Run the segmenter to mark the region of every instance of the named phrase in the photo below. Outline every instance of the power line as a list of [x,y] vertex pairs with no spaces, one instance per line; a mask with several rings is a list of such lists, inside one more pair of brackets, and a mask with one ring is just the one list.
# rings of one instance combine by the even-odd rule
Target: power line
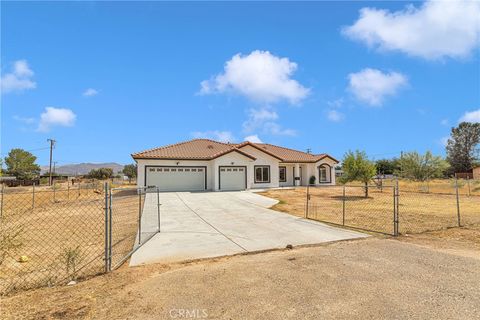
[[[24,151],[30,152],[37,151],[46,150],[50,148],[51,147],[45,147],[41,148],[39,148],[27,150]],[[6,155],[9,153],[0,153],[2,155]]]

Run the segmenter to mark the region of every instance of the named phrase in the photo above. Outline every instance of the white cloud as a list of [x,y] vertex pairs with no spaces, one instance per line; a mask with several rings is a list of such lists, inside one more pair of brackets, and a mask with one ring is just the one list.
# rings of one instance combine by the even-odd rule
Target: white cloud
[[337,99],[332,101],[328,101],[327,103],[329,107],[334,108],[338,108],[342,107],[345,101],[344,102],[344,98],[339,98]]
[[21,122],[25,124],[32,124],[36,122],[36,119],[31,117],[23,117],[15,115],[14,117],[13,115],[13,119],[17,121]]
[[480,123],[480,109],[472,111],[468,112],[465,112],[463,116],[460,118],[459,122],[465,122]]
[[348,74],[349,82],[349,89],[357,99],[373,106],[379,106],[383,104],[385,98],[396,94],[399,89],[407,85],[408,81],[406,76],[397,72],[383,73],[381,70],[367,68],[355,73]]
[[344,114],[336,110],[330,110],[327,112],[327,116],[328,120],[332,121],[333,122],[341,122],[343,119],[344,121],[345,116]]
[[44,112],[40,116],[40,120],[39,125],[37,130],[41,132],[48,132],[52,127],[56,126],[60,126],[69,127],[74,125],[76,118],[76,116],[72,110],[64,108],[46,107]]
[[440,122],[440,124],[444,126],[448,126],[449,124],[449,120],[445,118],[446,119],[442,119]]
[[278,119],[278,114],[274,111],[267,108],[262,108],[258,109],[252,108],[248,110],[248,116],[247,120],[243,124],[243,128],[245,132],[250,132],[254,131],[259,128],[263,127],[264,123],[275,121]]
[[263,132],[267,133],[268,134],[280,136],[295,136],[297,135],[297,131],[293,129],[283,128],[282,127],[282,126],[275,122],[268,122],[264,124],[263,128]]
[[203,131],[205,132],[197,131],[192,133],[192,137],[199,139],[199,138],[215,140],[215,141],[228,142],[234,142],[235,140],[234,136],[233,135],[230,131],[222,131],[214,130],[212,131]]
[[309,89],[301,85],[298,81],[291,79],[291,77],[297,68],[297,64],[291,61],[287,58],[281,58],[274,55],[267,51],[256,50],[247,55],[236,54],[232,59],[226,62],[223,73],[217,75],[209,80],[201,81],[201,87],[200,94],[224,93],[231,92],[243,95],[252,100],[264,104],[269,104],[277,102],[284,99],[292,104],[297,104],[309,94]]
[[87,96],[88,97],[97,95],[99,93],[96,89],[90,88],[86,89],[83,93],[83,96]]
[[36,88],[36,83],[31,79],[35,73],[30,69],[26,60],[18,60],[14,62],[13,67],[11,72],[6,74],[2,75],[1,80],[1,90],[2,94],[13,92],[21,92],[30,89]]
[[243,124],[243,128],[244,132],[248,133],[252,132],[256,130],[262,130],[263,133],[274,135],[287,135],[292,136],[296,135],[296,131],[292,129],[285,129],[280,126],[277,122],[278,118],[278,114],[274,111],[268,108],[261,108],[257,109],[253,108],[248,110],[248,116],[247,120]]
[[480,43],[480,1],[430,1],[425,2],[421,7],[417,8],[412,5],[406,6],[404,10],[393,12],[387,10],[372,8],[364,8],[360,10],[360,17],[353,25],[343,28],[343,33],[352,39],[361,41],[372,47],[385,51],[391,50],[400,51],[412,56],[416,56],[428,59],[439,59],[444,57],[461,58],[470,55]]
[[253,135],[245,136],[244,141],[248,141],[254,143],[262,143],[262,140],[259,138],[257,134]]

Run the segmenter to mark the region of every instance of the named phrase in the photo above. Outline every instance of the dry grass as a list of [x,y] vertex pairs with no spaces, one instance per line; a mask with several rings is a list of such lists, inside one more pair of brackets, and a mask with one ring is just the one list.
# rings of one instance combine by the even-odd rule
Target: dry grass
[[[103,190],[83,187],[72,189],[56,189],[54,193],[49,187],[37,188],[34,196],[31,189],[27,192],[18,188],[7,189],[3,195],[1,232],[0,236],[5,237],[18,233],[16,240],[21,244],[18,248],[5,249],[6,258],[0,266],[0,295],[17,290],[65,283],[74,278],[84,278],[100,273],[104,270],[105,225],[105,199]],[[114,210],[112,243],[119,244],[111,254],[119,256],[131,250],[136,233],[136,223],[138,215],[138,198],[127,194],[120,199],[118,207],[125,206],[122,210]]]
[[[309,203],[308,218],[358,228],[389,234],[393,234],[393,214],[394,200],[392,187],[385,187],[381,190],[375,187],[369,188],[369,198],[364,198],[364,187],[345,186],[345,215],[343,215],[343,186],[338,186],[310,188],[311,197]],[[400,187],[399,208],[399,233],[416,233],[458,226],[456,194],[425,193],[405,191],[406,186]],[[280,200],[274,209],[304,217],[306,213],[306,188],[301,187],[296,189],[274,190],[269,190],[261,194]],[[459,198],[461,218],[461,225],[480,224],[480,196],[474,195],[469,196],[461,194]],[[414,190],[413,186],[408,190]]]

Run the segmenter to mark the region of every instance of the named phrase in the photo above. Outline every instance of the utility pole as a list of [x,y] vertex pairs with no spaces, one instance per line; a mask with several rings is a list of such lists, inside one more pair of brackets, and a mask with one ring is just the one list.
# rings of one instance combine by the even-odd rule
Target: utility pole
[[49,170],[49,184],[51,187],[52,183],[52,163],[53,149],[56,141],[53,139],[47,139],[48,142],[50,142],[50,153]]
[[306,151],[307,154],[311,154],[311,148],[307,148]]

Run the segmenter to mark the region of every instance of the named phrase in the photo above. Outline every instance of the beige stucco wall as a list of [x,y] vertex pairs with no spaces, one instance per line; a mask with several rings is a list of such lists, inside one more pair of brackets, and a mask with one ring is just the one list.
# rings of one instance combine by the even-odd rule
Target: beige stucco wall
[[[255,157],[256,159],[252,164],[252,169],[250,172],[251,180],[249,184],[249,189],[262,188],[279,187],[279,160],[251,146],[247,145],[243,147],[242,146],[241,150]],[[254,183],[254,167],[257,165],[266,165],[270,166],[270,183]]]
[[253,163],[254,163],[253,159],[247,157],[237,152],[231,152],[211,161],[212,163],[212,180],[213,190],[218,191],[219,189],[219,166],[245,166],[247,170],[247,189],[253,181]]

